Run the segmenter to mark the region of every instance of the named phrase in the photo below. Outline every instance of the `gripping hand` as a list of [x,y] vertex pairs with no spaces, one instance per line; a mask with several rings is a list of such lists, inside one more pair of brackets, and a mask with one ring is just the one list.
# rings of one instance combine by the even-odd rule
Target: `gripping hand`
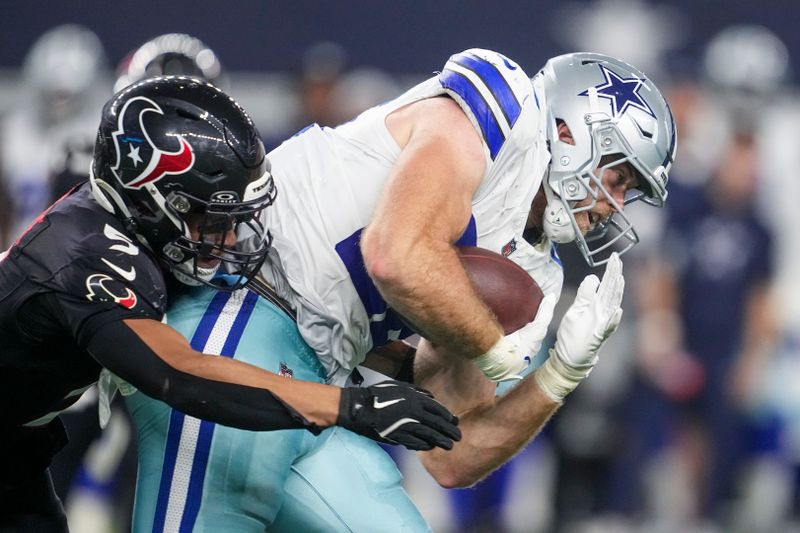
[[427,391],[407,383],[388,380],[366,388],[350,387],[342,389],[337,425],[376,441],[391,444],[400,444],[411,450],[428,450],[437,447],[449,450],[453,445],[453,441],[461,440],[461,433],[457,426],[459,420],[452,414]]
[[614,253],[609,260],[602,281],[594,275],[590,275],[585,278],[578,289],[575,300],[564,316],[558,329],[555,346],[550,350],[550,357],[535,373],[537,381],[544,393],[554,401],[559,402],[581,382],[590,372],[596,363],[598,352],[607,339],[618,327],[622,314],[621,302],[624,290],[624,279],[622,273],[622,264],[618,254]]
[[535,319],[517,331],[502,338],[485,354],[474,359],[475,363],[488,379],[495,381],[502,381],[514,379],[521,379],[521,374],[538,352],[547,333],[548,326],[552,319],[556,299],[555,295],[549,295],[541,300]]

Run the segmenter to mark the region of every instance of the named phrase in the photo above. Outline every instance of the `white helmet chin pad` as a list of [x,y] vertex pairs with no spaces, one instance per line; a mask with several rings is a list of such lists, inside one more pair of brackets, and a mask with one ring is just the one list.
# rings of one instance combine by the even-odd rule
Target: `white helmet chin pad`
[[[172,268],[172,273],[177,280],[185,285],[194,286],[199,286],[209,282],[213,279],[219,269],[219,265],[211,268],[203,268],[198,265],[195,273],[194,266],[194,259],[190,259],[179,264]],[[188,274],[193,272],[193,275]]]
[[546,236],[552,241],[559,244],[575,241],[576,233],[567,209],[561,201],[554,198],[548,200],[543,219],[543,229]]

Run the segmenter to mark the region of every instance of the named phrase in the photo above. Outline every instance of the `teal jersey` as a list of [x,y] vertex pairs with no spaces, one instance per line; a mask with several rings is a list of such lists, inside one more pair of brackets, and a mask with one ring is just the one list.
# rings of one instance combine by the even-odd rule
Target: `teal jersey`
[[[305,430],[285,430],[258,432],[235,429],[196,419],[138,392],[126,398],[138,434],[139,468],[134,515],[134,531],[206,532],[301,531],[426,531],[428,527],[401,487],[401,476],[390,457],[374,442],[337,427],[316,436]],[[235,358],[289,378],[323,383],[325,373],[313,351],[305,344],[293,320],[272,303],[250,291],[222,292],[199,286],[176,298],[167,312],[167,323],[188,338],[193,348],[204,353]]]

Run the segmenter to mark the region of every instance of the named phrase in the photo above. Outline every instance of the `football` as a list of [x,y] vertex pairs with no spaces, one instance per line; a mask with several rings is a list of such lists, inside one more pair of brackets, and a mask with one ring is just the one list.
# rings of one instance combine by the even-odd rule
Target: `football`
[[478,247],[459,247],[458,251],[463,265],[478,294],[495,315],[507,334],[514,332],[533,320],[543,297],[540,287],[524,269],[503,255]]

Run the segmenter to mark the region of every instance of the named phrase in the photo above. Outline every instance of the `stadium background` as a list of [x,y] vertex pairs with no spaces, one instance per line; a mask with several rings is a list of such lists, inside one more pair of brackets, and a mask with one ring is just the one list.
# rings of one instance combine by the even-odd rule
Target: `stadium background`
[[[664,340],[645,331],[647,304],[638,296],[654,283],[647,266],[666,223],[663,216],[638,215],[646,244],[625,262],[630,282],[626,303],[626,321],[587,385],[582,386],[540,438],[499,475],[475,489],[448,493],[436,489],[408,454],[397,454],[410,490],[436,531],[799,531],[800,398],[792,379],[800,373],[800,290],[793,266],[800,255],[794,231],[800,224],[794,198],[799,198],[800,107],[794,86],[800,67],[800,34],[796,30],[800,4],[786,1],[704,0],[480,1],[375,1],[211,2],[195,0],[116,2],[93,0],[66,2],[4,0],[0,28],[0,148],[23,146],[28,158],[52,159],[61,148],[52,137],[15,130],[14,117],[36,106],[33,82],[25,73],[26,56],[43,33],[63,23],[80,24],[96,34],[104,50],[105,62],[85,90],[93,96],[82,112],[86,123],[96,122],[102,102],[110,93],[116,65],[142,42],[162,33],[185,32],[204,41],[219,57],[226,72],[226,88],[253,115],[268,145],[274,145],[311,119],[335,123],[348,119],[363,107],[386,100],[442,66],[450,54],[472,46],[499,50],[533,74],[552,55],[579,50],[603,51],[629,61],[652,76],[682,110],[687,91],[702,93],[704,105],[686,112],[704,120],[679,119],[679,161],[675,179],[700,191],[730,154],[724,146],[745,129],[755,140],[753,207],[766,223],[774,243],[768,283],[776,296],[769,307],[777,318],[774,332],[760,339],[766,362],[743,400],[720,396],[713,401],[731,404],[726,412],[708,415],[688,399],[663,393],[664,406],[642,426],[630,412],[630,405],[644,405],[640,385],[648,379],[641,355]],[[705,488],[716,474],[704,466],[721,446],[709,428],[732,413],[748,421],[740,439],[749,443],[732,464],[735,470],[719,506],[709,505]],[[783,49],[748,48],[767,55],[762,59],[744,56],[746,47],[717,57],[716,69],[730,72],[751,61],[744,78],[719,80],[705,62],[709,44],[722,30],[741,25],[757,26],[782,42]],[[72,505],[90,514],[75,531],[124,530],[118,511],[105,519],[107,508],[88,490],[89,506]],[[301,89],[307,81],[330,83],[329,114],[314,115],[304,105]],[[31,215],[4,203],[0,212],[13,215],[6,228],[10,240]],[[0,179],[13,191],[14,160],[4,155],[0,160]],[[627,457],[629,446],[656,433],[664,442]],[[569,266],[564,303],[585,269]],[[702,454],[685,441],[701,438],[712,445]],[[781,72],[758,69],[777,62]],[[746,83],[772,76],[765,86]],[[731,316],[745,314],[745,309],[730,309]],[[728,331],[710,331],[708,335],[733,335]],[[736,362],[739,352],[725,356]]]

